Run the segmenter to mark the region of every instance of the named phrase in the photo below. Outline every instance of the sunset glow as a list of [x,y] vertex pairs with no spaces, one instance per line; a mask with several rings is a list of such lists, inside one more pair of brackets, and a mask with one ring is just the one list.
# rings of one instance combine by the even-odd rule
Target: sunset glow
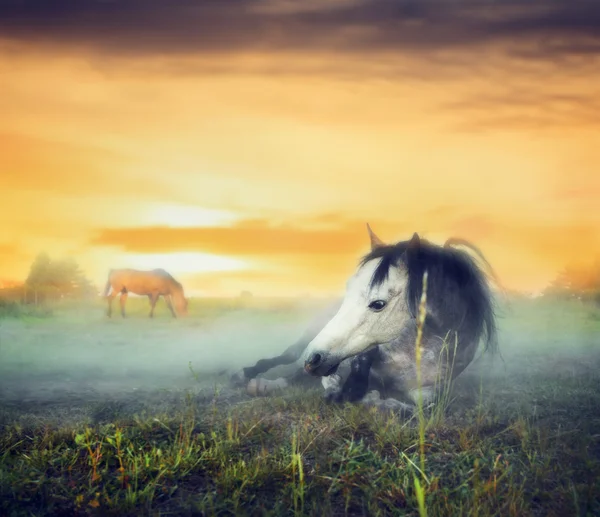
[[406,240],[416,231],[439,244],[452,235],[470,239],[481,248],[509,289],[541,290],[565,264],[593,262],[600,254],[600,140],[597,87],[600,77],[598,32],[589,24],[576,33],[561,19],[588,19],[586,3],[503,2],[476,9],[469,3],[423,1],[403,10],[378,1],[303,2],[269,1],[174,6],[161,0],[129,7],[83,0],[71,13],[68,6],[49,19],[45,10],[14,2],[0,6],[0,193],[0,281],[23,280],[37,252],[72,256],[99,286],[110,267],[164,268],[213,295],[234,295],[242,291],[286,295],[339,292],[368,245],[365,221],[386,241]]
[[127,254],[125,262],[129,267],[140,269],[149,270],[157,268],[162,268],[175,273],[194,273],[236,271],[242,270],[249,267],[244,261],[232,258],[203,253],[177,253],[149,254]]
[[148,226],[195,227],[206,227],[228,225],[239,219],[235,214],[222,210],[215,210],[205,209],[201,207],[186,206],[173,204],[158,204],[155,206],[149,206],[147,210],[147,214],[144,218]]

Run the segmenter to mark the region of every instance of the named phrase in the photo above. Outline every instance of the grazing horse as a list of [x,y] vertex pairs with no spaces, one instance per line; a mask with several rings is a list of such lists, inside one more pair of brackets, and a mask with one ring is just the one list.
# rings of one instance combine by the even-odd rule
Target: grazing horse
[[[411,240],[385,245],[368,227],[372,251],[363,257],[356,272],[348,281],[345,297],[338,305],[338,310],[316,334],[298,342],[286,351],[289,359],[293,355],[299,366],[303,363],[304,375],[321,378],[327,400],[335,402],[362,401],[366,404],[393,409],[412,409],[399,399],[407,399],[414,404],[418,398],[416,354],[419,309],[423,288],[423,277],[427,271],[426,315],[421,328],[420,364],[421,394],[425,402],[433,397],[440,378],[454,379],[472,362],[480,341],[484,339],[485,349],[494,353],[498,349],[495,319],[491,294],[486,275],[469,254],[452,246],[460,245],[470,247],[489,266],[478,249],[462,239],[449,239],[444,246],[436,246],[414,234]],[[253,378],[248,385],[248,391],[267,393],[270,389],[269,381]],[[343,384],[339,366],[350,370]],[[260,361],[254,368],[246,369],[251,375],[258,372]],[[233,376],[234,383],[245,376],[243,371]],[[369,387],[376,387],[380,391],[367,395]],[[298,372],[292,376],[293,380],[302,379],[303,375]],[[385,396],[379,400],[379,392]]]
[[180,315],[186,315],[188,302],[184,295],[182,285],[163,269],[156,269],[149,271],[142,271],[131,269],[111,269],[109,273],[107,282],[105,287],[104,294],[108,301],[107,317],[111,317],[113,299],[120,293],[121,316],[125,318],[125,304],[129,293],[148,296],[151,307],[149,317],[153,318],[155,306],[158,298],[162,295],[174,318],[177,317],[174,306]]

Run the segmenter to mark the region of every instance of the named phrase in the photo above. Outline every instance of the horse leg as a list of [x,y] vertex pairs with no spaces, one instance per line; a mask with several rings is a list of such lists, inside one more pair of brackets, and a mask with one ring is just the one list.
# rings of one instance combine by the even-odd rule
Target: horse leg
[[249,395],[256,396],[262,396],[269,395],[276,391],[295,385],[305,385],[309,387],[317,384],[318,380],[307,373],[302,364],[298,364],[294,371],[289,375],[285,377],[280,377],[274,380],[265,379],[257,376],[261,373],[279,365],[290,364],[298,361],[307,343],[299,342],[288,348],[283,355],[272,358],[258,361],[254,367],[246,368],[243,369],[232,377],[232,381],[238,385],[246,383],[246,391]]
[[285,350],[283,354],[275,357],[260,360],[253,366],[244,368],[232,375],[231,382],[235,385],[241,386],[256,378],[259,375],[277,366],[290,364],[298,360],[305,348],[307,343],[303,340],[299,340]]
[[150,318],[153,318],[154,314],[155,305],[156,305],[159,295],[155,293],[151,293],[153,294],[149,295],[151,308],[149,315]]
[[309,383],[315,384],[316,380],[304,371],[303,367],[299,366],[292,374],[287,377],[280,377],[274,380],[271,380],[263,378],[254,378],[249,381],[246,388],[247,395],[255,396],[262,396],[271,395],[278,391],[293,385]]
[[[341,304],[341,299],[318,313],[309,324],[298,340],[290,346],[279,356],[271,358],[259,360],[254,366],[245,368],[232,375],[231,382],[235,385],[243,385],[270,369],[280,365],[290,364],[298,360],[307,346],[318,334],[339,308]],[[304,368],[299,368],[297,375],[295,373],[292,379],[303,379]]]
[[435,399],[435,392],[433,388],[429,386],[423,386],[420,390],[417,388],[409,390],[408,396],[412,403],[411,404],[403,402],[394,398],[382,398],[379,392],[375,390],[372,391],[362,399],[361,403],[368,407],[373,407],[379,410],[401,413],[404,417],[413,414],[418,406],[419,402],[419,390],[421,393],[421,403],[423,407],[429,407]]
[[167,305],[167,306],[171,312],[173,317],[176,318],[177,318],[176,314],[173,307],[172,300],[170,295],[167,295],[163,296]]
[[125,306],[128,296],[128,292],[126,291],[122,291],[120,297],[120,305],[122,317],[125,318],[126,316],[125,310]]
[[403,415],[408,415],[413,414],[415,407],[412,405],[403,402],[393,398],[381,398],[380,394],[377,390],[373,390],[361,400],[361,404],[367,407],[373,407],[382,411],[388,411],[401,413]]
[[[262,395],[269,395],[275,392],[292,385],[301,386],[308,388],[317,387],[320,380],[312,376],[306,372],[301,362],[294,371],[288,377],[281,377],[274,380],[270,380],[262,378],[254,378],[249,381],[246,389],[247,393],[253,396]],[[347,378],[351,366],[349,360],[343,360],[336,372],[326,377],[321,377],[320,381],[326,392],[326,394],[330,391],[338,391],[343,378]]]
[[110,294],[106,296],[108,306],[107,313],[107,317],[111,319],[112,313],[112,303],[117,293],[113,290],[114,291]]
[[322,384],[325,389],[325,399],[329,402],[341,403],[346,402],[355,402],[364,398],[367,393],[372,364],[380,358],[379,348],[375,347],[369,351],[359,354],[352,359],[351,366],[351,371],[340,390],[341,377],[336,373],[322,379]]
[[[436,399],[440,386],[438,385],[440,378],[446,379],[443,386],[450,388],[445,383],[450,382],[451,371],[448,370],[448,365],[443,362],[440,354],[444,353],[444,341],[434,335],[423,338],[422,345],[422,355],[420,368],[421,372],[421,387],[410,387],[406,393],[409,404],[393,398],[382,398],[378,391],[372,391],[361,402],[366,405],[384,410],[398,411],[405,414],[412,414],[420,403],[424,407],[430,407]],[[415,363],[414,371],[409,372],[399,366],[399,379],[391,385],[396,385],[403,394],[406,389],[401,387],[408,378],[412,379],[411,386],[417,380]],[[408,330],[407,335],[412,341],[412,330]]]

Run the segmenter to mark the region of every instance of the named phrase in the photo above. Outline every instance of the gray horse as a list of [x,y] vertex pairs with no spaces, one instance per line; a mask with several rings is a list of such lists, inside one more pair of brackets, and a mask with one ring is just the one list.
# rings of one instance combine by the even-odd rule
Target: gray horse
[[[481,340],[485,341],[485,349],[495,353],[498,349],[494,309],[487,276],[467,252],[454,248],[458,245],[469,247],[478,254],[492,273],[491,269],[478,249],[462,239],[450,239],[442,246],[435,245],[414,234],[411,240],[385,245],[367,226],[371,242],[371,250],[361,261],[355,274],[348,280],[346,295],[317,317],[302,337],[279,357],[261,360],[253,367],[243,369],[231,378],[237,383],[248,382],[247,389],[253,394],[265,394],[292,383],[321,379],[326,399],[333,402],[362,401],[366,404],[395,409],[411,409],[402,399],[414,404],[420,392],[425,403],[432,400],[441,379],[454,379],[471,363]],[[421,326],[420,367],[420,391],[417,386],[416,348],[419,310],[425,273],[427,273],[426,316]],[[290,377],[270,381],[255,378],[261,373],[275,366],[297,362],[297,369]]]

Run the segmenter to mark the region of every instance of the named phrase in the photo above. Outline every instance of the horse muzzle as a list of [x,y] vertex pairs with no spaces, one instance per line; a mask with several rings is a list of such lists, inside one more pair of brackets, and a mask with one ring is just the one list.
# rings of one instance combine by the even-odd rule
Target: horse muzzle
[[311,353],[305,361],[304,366],[305,371],[311,375],[316,376],[328,376],[336,372],[340,362],[332,362],[330,357],[326,356],[325,354],[316,352],[317,353]]

